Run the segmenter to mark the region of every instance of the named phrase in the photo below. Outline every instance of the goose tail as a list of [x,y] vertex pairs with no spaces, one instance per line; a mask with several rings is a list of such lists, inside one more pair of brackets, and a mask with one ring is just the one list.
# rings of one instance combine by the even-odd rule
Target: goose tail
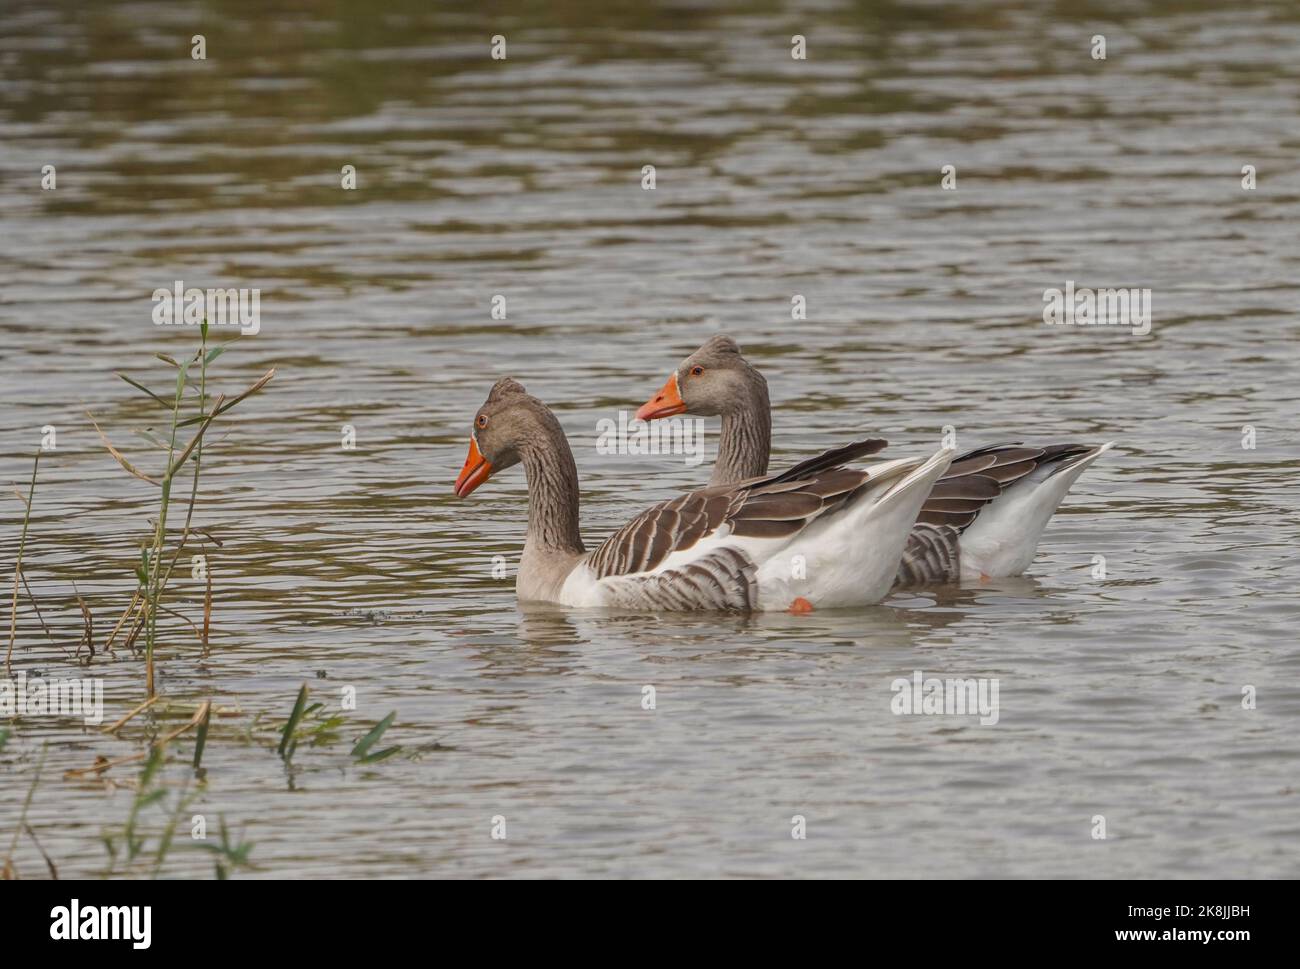
[[1030,565],[1046,526],[1079,476],[1101,456],[1112,448],[1116,442],[1108,442],[1099,446],[1053,445],[1044,448],[1033,469],[1006,485],[998,496],[990,501],[960,533],[960,576],[965,579],[1019,575]]

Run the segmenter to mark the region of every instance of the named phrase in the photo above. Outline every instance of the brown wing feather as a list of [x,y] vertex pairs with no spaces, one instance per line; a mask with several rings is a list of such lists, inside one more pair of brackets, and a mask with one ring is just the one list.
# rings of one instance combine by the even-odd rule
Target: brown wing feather
[[992,455],[976,454],[964,456],[950,465],[942,480],[950,479],[982,471],[996,463],[996,457]]
[[1000,484],[1004,486],[1011,484],[1033,471],[1039,466],[1036,458],[1007,464],[997,464],[982,473],[992,478]]
[[918,517],[918,522],[936,526],[950,526],[960,531],[968,527],[989,503],[1002,495],[1008,488],[1045,465],[1058,464],[1063,467],[1069,465],[1070,459],[1088,453],[1089,447],[1071,444],[1058,444],[1041,447],[1028,447],[1015,443],[994,445],[966,453],[953,462],[943,477],[936,482]]
[[888,446],[884,439],[868,439],[826,451],[817,456],[800,462],[781,474],[766,479],[765,483],[775,483],[813,478],[821,472],[840,467],[849,461],[878,452]]
[[917,522],[927,524],[939,526],[947,525],[956,528],[961,531],[970,525],[976,518],[976,513],[961,514],[924,510],[917,517]]
[[802,491],[775,493],[758,493],[749,498],[733,513],[732,518],[736,520],[751,519],[765,519],[775,521],[799,521],[808,518],[821,511],[824,506],[824,500],[817,495]]
[[955,499],[978,500],[997,498],[1001,493],[1001,489],[996,481],[979,474],[967,474],[954,478],[941,478],[933,487],[930,495],[930,499]]
[[970,513],[978,513],[983,507],[986,501],[978,499],[935,499],[931,497],[924,503],[924,508],[930,511],[961,514]]
[[749,537],[773,539],[791,536],[802,530],[808,523],[804,520],[767,520],[755,518],[738,520],[734,523],[733,534],[742,537]]
[[586,564],[598,578],[630,575],[652,571],[675,552],[688,550],[725,522],[741,537],[781,538],[794,535],[821,514],[843,505],[869,479],[867,472],[840,467],[843,461],[881,450],[884,441],[870,440],[839,448],[804,461],[784,473],[735,485],[705,488],[653,506],[616,531],[592,553]]

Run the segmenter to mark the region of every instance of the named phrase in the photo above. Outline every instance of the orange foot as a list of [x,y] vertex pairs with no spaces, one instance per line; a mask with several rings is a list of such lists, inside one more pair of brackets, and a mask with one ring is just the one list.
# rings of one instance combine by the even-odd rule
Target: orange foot
[[991,581],[991,576],[985,573],[981,572],[979,582],[984,583]]
[[788,610],[792,614],[800,614],[812,612],[814,609],[813,605],[804,597],[796,597],[793,601]]

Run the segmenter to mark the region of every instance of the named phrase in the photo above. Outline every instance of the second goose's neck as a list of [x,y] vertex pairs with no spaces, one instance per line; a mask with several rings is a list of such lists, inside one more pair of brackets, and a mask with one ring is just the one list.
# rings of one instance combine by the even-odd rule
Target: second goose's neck
[[767,474],[770,453],[771,433],[770,404],[765,380],[755,372],[747,382],[746,389],[738,407],[723,416],[722,421],[718,458],[710,481],[711,485],[731,484],[742,480]]

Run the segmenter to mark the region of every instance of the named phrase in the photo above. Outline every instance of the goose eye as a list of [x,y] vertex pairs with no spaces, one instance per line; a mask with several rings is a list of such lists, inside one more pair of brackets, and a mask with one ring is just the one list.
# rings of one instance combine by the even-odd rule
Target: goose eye
[[479,415],[476,420],[476,426],[479,428],[486,428],[488,424],[488,420],[486,415]]
[[701,375],[703,372],[703,368],[700,366],[696,366],[691,369],[691,374],[697,376]]

